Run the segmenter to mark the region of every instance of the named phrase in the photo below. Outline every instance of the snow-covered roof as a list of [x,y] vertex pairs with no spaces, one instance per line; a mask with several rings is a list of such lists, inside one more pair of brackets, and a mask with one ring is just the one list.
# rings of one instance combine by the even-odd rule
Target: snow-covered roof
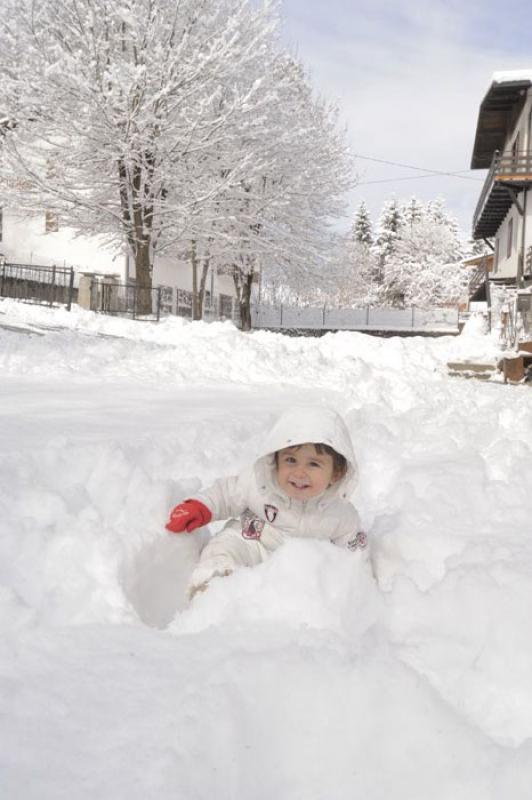
[[520,108],[526,99],[528,89],[532,86],[532,69],[494,72],[490,87],[480,106],[471,165],[472,169],[482,169],[489,168],[495,151],[504,149],[509,130],[516,113],[520,113]]
[[497,71],[492,74],[492,83],[509,83],[525,81],[530,81],[532,84],[532,68],[528,69],[507,71]]

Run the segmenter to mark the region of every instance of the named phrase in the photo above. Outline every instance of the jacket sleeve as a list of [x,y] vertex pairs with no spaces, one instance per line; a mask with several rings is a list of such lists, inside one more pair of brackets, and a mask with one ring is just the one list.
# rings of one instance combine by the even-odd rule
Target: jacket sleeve
[[333,543],[352,551],[357,551],[360,555],[366,559],[369,557],[368,536],[361,528],[360,519],[358,513],[352,503],[345,504],[345,509],[340,522],[331,538]]
[[249,479],[245,476],[240,475],[217,479],[210,487],[203,489],[194,497],[207,506],[211,512],[213,520],[225,520],[233,517],[238,518],[246,509],[248,505],[248,492]]

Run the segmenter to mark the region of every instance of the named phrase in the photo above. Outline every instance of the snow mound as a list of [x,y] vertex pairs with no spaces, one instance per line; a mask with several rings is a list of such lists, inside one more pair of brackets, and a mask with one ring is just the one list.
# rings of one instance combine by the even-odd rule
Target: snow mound
[[238,627],[244,625],[276,625],[324,630],[343,636],[360,637],[375,624],[379,616],[380,599],[369,564],[364,564],[350,554],[328,543],[313,541],[290,540],[265,563],[254,569],[240,569],[227,578],[213,580],[207,592],[196,595],[189,610],[183,613],[171,627],[174,633],[193,633],[215,625],[219,629]]
[[[528,800],[532,775],[532,649],[528,609],[532,602],[532,395],[530,388],[448,378],[446,362],[463,358],[496,359],[497,347],[473,321],[460,338],[383,340],[348,332],[306,340],[266,333],[240,334],[234,327],[171,320],[158,326],[23,306],[0,301],[0,676],[0,770],[3,797],[33,800],[173,797],[332,800],[427,800]],[[163,528],[170,507],[221,475],[235,474],[253,460],[264,431],[282,409],[306,402],[329,404],[343,414],[354,441],[361,477],[354,499],[372,544],[372,569],[359,567],[349,553],[322,542],[292,540],[260,567],[217,580],[187,608],[183,592],[202,544],[221,522],[201,534],[171,536]]]

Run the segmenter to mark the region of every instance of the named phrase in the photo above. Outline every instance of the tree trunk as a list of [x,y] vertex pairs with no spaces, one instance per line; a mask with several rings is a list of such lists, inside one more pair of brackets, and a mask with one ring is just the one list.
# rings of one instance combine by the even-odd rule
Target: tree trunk
[[241,330],[246,332],[250,331],[252,327],[251,320],[251,310],[250,306],[251,292],[253,277],[253,273],[243,274],[235,267],[233,274],[240,313],[241,323]]
[[150,259],[150,247],[147,241],[137,242],[135,253],[136,298],[135,309],[135,313],[142,315],[151,314],[153,310],[152,305],[152,279]]
[[146,203],[142,205],[140,198],[142,183],[142,170],[137,166],[132,167],[123,159],[118,159],[118,167],[121,208],[123,229],[129,246],[134,257],[135,267],[136,292],[134,313],[144,315],[152,313],[152,281],[151,254],[153,214],[153,203]]
[[[208,274],[210,262],[210,257],[203,259],[199,290],[198,300],[200,317],[202,320],[203,316],[204,304],[206,285],[206,282]],[[212,303],[212,297],[211,299],[211,305]]]
[[191,248],[190,253],[192,272],[192,320],[201,320],[202,316],[202,306],[200,300],[198,289],[198,267],[197,248],[195,240],[191,240]]

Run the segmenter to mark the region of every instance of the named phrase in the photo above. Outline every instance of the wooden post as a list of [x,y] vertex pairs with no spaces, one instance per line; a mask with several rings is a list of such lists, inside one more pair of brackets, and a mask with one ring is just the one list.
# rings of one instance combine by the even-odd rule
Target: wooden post
[[524,379],[524,360],[522,356],[508,358],[506,356],[503,360],[503,368],[504,382],[517,383]]

